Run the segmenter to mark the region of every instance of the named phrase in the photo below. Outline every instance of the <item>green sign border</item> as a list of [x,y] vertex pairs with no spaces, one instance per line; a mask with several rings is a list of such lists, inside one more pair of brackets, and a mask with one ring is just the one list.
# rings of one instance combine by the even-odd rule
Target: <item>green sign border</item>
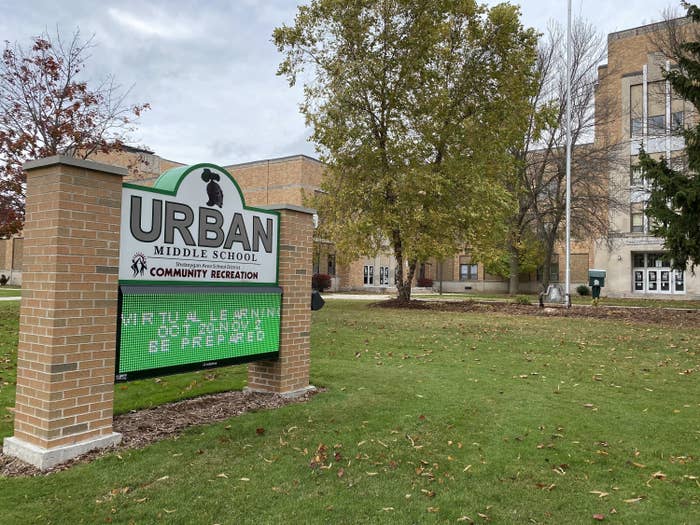
[[277,216],[277,243],[276,274],[274,282],[249,283],[211,283],[207,281],[186,282],[178,281],[152,280],[137,280],[129,279],[119,280],[119,285],[149,285],[180,286],[185,287],[189,286],[236,287],[246,287],[277,286],[279,282],[280,231],[281,215],[278,211],[246,206],[244,196],[237,182],[227,170],[217,165],[210,163],[201,163],[193,165],[173,168],[162,173],[152,187],[144,186],[127,182],[123,183],[121,187],[176,197],[181,183],[188,174],[197,169],[206,168],[213,168],[225,174],[234,185],[239,194],[244,210],[258,212]]
[[[233,293],[253,294],[273,291],[283,296],[283,292],[279,285],[279,271],[281,215],[279,211],[247,206],[242,190],[234,178],[226,169],[211,163],[201,163],[193,165],[176,167],[166,171],[160,175],[152,187],[126,182],[121,187],[177,198],[177,193],[182,182],[192,171],[204,168],[212,168],[226,175],[237,190],[244,210],[277,216],[277,251],[274,282],[244,283],[225,283],[205,281],[184,282],[178,281],[124,279],[119,281],[115,375],[115,382],[122,382],[141,378],[154,377],[262,360],[275,360],[279,358],[279,348],[273,352],[219,359],[215,361],[202,361],[172,366],[120,373],[118,369],[120,356],[122,312],[122,299],[124,290],[128,294],[149,293],[166,293],[173,290],[191,294],[222,293]],[[279,336],[281,341],[282,300],[280,308]]]

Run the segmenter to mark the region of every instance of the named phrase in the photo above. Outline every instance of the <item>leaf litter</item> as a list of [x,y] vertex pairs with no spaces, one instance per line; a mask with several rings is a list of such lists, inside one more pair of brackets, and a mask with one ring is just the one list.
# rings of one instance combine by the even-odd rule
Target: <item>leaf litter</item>
[[[156,407],[115,416],[113,422],[114,431],[122,434],[121,444],[104,449],[89,452],[69,461],[43,471],[16,458],[0,454],[0,475],[5,477],[28,476],[41,476],[65,470],[76,464],[89,462],[111,452],[130,449],[139,449],[159,441],[175,437],[191,426],[215,423],[253,411],[279,408],[289,404],[305,402],[322,389],[310,392],[296,398],[289,398],[276,394],[245,391],[234,391],[212,394],[161,405]],[[264,429],[256,429],[256,434],[260,436],[264,433]],[[287,432],[292,432],[296,427],[291,427]],[[228,424],[225,429],[231,429]]]

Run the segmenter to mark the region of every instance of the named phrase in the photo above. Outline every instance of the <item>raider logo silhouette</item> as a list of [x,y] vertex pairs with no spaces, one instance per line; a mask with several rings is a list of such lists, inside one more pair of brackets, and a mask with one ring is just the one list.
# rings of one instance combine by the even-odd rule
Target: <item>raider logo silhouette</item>
[[221,187],[216,181],[220,181],[220,176],[216,173],[211,172],[208,168],[205,168],[201,176],[203,181],[208,183],[206,187],[206,190],[208,198],[207,206],[213,206],[215,205],[221,208],[223,204],[223,192]]

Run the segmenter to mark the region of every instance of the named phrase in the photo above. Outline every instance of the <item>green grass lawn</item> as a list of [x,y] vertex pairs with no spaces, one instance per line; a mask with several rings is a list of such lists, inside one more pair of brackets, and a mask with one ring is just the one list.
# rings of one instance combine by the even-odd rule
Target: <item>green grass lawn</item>
[[[123,452],[46,477],[0,479],[1,523],[335,523],[536,523],[595,523],[594,515],[602,514],[608,523],[700,523],[700,330],[680,330],[604,321],[376,309],[357,301],[330,301],[315,315],[312,333],[312,383],[328,389],[308,403],[253,413],[218,424],[194,428],[175,440],[164,441],[142,450]],[[117,410],[123,411],[161,401],[244,384],[245,367],[232,367],[212,377],[190,374],[116,386]],[[13,404],[16,304],[0,303],[0,356],[1,370],[0,409],[4,437],[12,432],[6,407]]]

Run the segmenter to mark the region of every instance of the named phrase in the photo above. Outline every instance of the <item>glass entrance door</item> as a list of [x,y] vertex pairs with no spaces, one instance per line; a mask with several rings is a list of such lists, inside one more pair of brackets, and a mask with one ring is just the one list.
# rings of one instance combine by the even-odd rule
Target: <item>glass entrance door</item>
[[685,294],[684,272],[675,270],[670,267],[670,263],[663,253],[652,252],[650,253],[636,253],[632,254],[633,263],[632,278],[632,290],[636,293],[667,294]]

